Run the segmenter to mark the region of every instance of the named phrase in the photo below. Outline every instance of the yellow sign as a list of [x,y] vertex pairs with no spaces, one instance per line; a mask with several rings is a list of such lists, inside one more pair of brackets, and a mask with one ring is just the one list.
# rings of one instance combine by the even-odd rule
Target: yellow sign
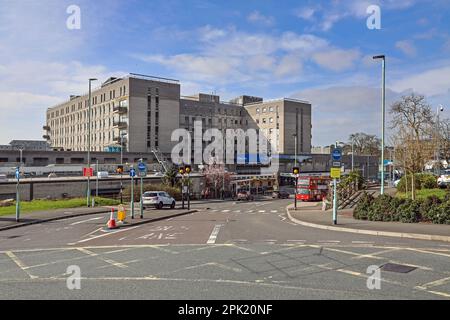
[[341,168],[331,168],[330,172],[331,178],[336,179],[340,179],[341,175]]

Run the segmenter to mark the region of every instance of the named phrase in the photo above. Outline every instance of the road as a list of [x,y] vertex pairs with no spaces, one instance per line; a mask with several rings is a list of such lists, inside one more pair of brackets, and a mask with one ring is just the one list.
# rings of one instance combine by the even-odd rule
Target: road
[[[222,202],[192,205],[200,210],[195,213],[152,223],[110,231],[103,229],[109,214],[100,214],[57,221],[0,232],[0,299],[185,299],[450,299],[450,246],[446,243],[361,235],[321,230],[296,225],[286,218],[286,206],[293,200],[275,200],[250,202]],[[412,267],[411,271],[403,273],[381,270],[381,289],[368,289],[367,281],[371,274],[366,272],[369,266],[384,266],[387,262]],[[81,274],[80,290],[68,290],[67,283],[69,265],[79,267]],[[144,214],[151,215],[153,211],[148,209]]]

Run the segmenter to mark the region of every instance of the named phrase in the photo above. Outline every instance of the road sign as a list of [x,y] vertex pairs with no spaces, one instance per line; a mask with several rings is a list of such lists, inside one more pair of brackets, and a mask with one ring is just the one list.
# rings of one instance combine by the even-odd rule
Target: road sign
[[138,170],[141,171],[147,171],[147,167],[145,163],[141,162],[139,162],[138,166]]
[[342,157],[342,152],[340,148],[334,148],[331,154],[332,160],[335,161],[340,161]]
[[147,173],[146,171],[139,171],[138,174],[139,177],[146,177]]
[[341,167],[341,162],[339,161],[333,161],[332,166],[333,167]]
[[85,168],[87,167],[83,168],[83,176],[88,177],[86,176],[92,177],[93,175],[93,168]]
[[331,178],[336,179],[340,179],[341,175],[341,168],[331,168],[330,173]]
[[18,167],[17,167],[15,172],[15,176],[18,181],[20,177],[20,171]]
[[136,176],[136,172],[134,168],[131,168],[129,173],[130,175],[130,177],[135,177]]

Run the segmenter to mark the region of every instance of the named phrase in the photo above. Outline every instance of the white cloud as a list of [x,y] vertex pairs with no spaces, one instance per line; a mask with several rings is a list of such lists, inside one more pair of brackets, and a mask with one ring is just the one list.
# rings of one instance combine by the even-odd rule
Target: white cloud
[[299,18],[309,21],[312,21],[314,18],[315,13],[319,10],[315,7],[303,7],[305,8],[300,8],[295,10],[294,14]]
[[449,65],[438,68],[436,68],[418,73],[408,75],[399,80],[393,81],[391,85],[393,89],[398,90],[396,91],[413,90],[419,93],[431,96],[440,94],[448,92],[450,89],[450,67]]
[[408,40],[402,40],[396,42],[395,46],[400,50],[406,55],[410,57],[412,57],[416,56],[417,52],[417,50],[412,41]]
[[330,70],[337,72],[343,71],[353,67],[356,60],[360,59],[361,55],[360,51],[355,49],[348,50],[336,49],[326,51],[313,54],[313,60],[318,64],[323,67]]
[[254,11],[248,15],[247,20],[252,23],[266,26],[270,26],[274,25],[275,21],[275,19],[274,18],[270,16],[266,16],[262,14],[258,11]]

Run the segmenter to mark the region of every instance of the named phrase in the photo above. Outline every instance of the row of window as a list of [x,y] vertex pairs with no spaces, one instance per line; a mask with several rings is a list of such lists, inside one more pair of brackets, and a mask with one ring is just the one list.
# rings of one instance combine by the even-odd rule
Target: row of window
[[[261,109],[262,111],[262,113],[270,112],[274,112],[275,108],[271,106],[267,107],[263,107],[262,109],[260,108],[256,108],[256,112],[257,114],[261,113]],[[276,108],[276,109],[278,113],[278,105]]]

